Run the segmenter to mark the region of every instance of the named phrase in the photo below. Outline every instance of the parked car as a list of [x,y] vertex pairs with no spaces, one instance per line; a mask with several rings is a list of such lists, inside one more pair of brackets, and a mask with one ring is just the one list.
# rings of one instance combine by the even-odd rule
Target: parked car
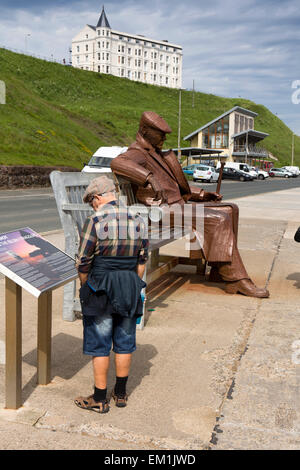
[[127,150],[127,147],[111,146],[113,147],[100,147],[91,158],[87,164],[86,164],[81,172],[92,173],[96,172],[103,173],[111,172],[110,165],[112,159],[119,155]]
[[[222,179],[229,179],[243,181],[253,181],[254,178],[248,173],[228,167],[225,167],[224,166]],[[220,169],[217,169],[216,172],[219,173]]]
[[218,179],[219,175],[216,171],[214,167],[205,165],[198,165],[195,169],[193,175],[193,181],[197,181],[200,180],[208,182],[216,182]]
[[[233,168],[237,170],[245,172],[249,174],[255,179],[261,179],[261,180],[266,178],[270,175],[268,173],[262,170],[256,170],[255,167],[250,167],[247,163],[237,162],[226,162],[225,167],[226,168]],[[218,163],[217,168],[220,167],[220,163]]]
[[285,166],[281,168],[285,170],[286,170],[292,173],[294,177],[295,177],[299,176],[300,172],[299,167],[297,166]]
[[266,171],[261,169],[257,169],[254,167],[250,167],[252,172],[253,170],[255,173],[256,171],[257,177],[259,180],[263,180],[269,177],[269,173]]
[[280,177],[289,178],[293,176],[294,175],[290,172],[282,168],[272,168],[269,172],[269,176],[272,177]]
[[187,175],[193,175],[195,168],[199,166],[199,164],[192,164],[182,168],[183,172]]

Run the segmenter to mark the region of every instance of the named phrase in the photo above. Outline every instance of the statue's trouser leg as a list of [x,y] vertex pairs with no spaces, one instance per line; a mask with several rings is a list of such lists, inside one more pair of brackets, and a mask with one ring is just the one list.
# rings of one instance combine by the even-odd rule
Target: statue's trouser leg
[[[200,234],[200,239],[204,237],[204,241],[202,249],[195,245],[191,251],[191,258],[199,258],[204,256],[210,265],[218,268],[219,273],[224,281],[235,281],[249,278],[238,250],[236,239],[238,228],[238,207],[233,204],[219,204],[209,203],[204,205],[204,224],[201,225],[197,219],[196,203],[193,203],[193,216],[190,222],[185,218],[185,223],[190,223],[192,227],[196,230],[202,226],[204,230],[204,234]],[[173,219],[171,215],[170,223],[173,224]]]

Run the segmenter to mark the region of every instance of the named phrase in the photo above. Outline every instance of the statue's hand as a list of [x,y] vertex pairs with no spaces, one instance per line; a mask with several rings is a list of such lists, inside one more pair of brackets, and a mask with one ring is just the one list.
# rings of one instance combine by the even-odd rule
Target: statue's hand
[[150,176],[147,181],[151,186],[153,191],[155,194],[154,200],[156,201],[161,200],[161,203],[163,203],[167,202],[167,198],[166,198],[164,190],[156,179],[152,176]]
[[207,192],[205,191],[203,199],[205,200],[203,201],[221,201],[223,197],[224,196],[222,196],[215,192]]

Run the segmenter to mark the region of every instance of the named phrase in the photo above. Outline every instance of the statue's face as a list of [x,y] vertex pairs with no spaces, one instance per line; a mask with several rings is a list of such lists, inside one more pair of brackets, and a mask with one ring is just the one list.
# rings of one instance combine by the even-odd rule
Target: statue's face
[[163,147],[164,143],[166,139],[166,134],[160,130],[148,127],[144,130],[143,135],[146,140],[155,148],[161,150]]

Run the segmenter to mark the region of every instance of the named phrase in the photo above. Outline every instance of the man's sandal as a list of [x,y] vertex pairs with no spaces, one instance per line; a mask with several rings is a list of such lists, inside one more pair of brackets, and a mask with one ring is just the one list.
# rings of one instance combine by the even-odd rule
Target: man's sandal
[[110,397],[113,398],[117,407],[125,407],[127,406],[128,396],[126,395],[122,397],[117,396],[114,392],[113,390]]
[[93,397],[93,395],[91,395],[87,397],[79,397],[74,400],[74,403],[79,407],[83,409],[94,411],[103,414],[103,413],[107,413],[109,410],[109,405],[107,400],[99,402],[96,402]]

